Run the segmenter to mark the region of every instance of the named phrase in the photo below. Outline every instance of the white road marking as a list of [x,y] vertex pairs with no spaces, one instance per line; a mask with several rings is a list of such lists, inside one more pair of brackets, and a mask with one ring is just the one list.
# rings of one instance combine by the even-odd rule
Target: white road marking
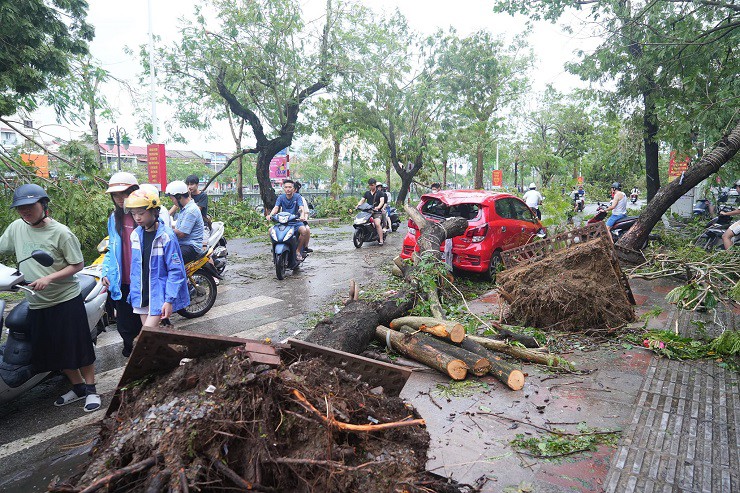
[[[45,442],[52,438],[66,434],[80,429],[81,427],[94,424],[103,418],[108,403],[104,400],[99,411],[89,413],[85,413],[81,410],[84,416],[51,428],[45,430],[34,435],[28,436],[3,445],[0,449],[0,460],[27,449]],[[120,367],[97,375],[96,389],[101,394],[106,394],[113,391],[116,387],[125,368]],[[85,402],[80,401],[68,405],[83,407]]]
[[242,300],[218,306],[211,309],[207,314],[202,317],[193,319],[185,319],[179,320],[175,323],[175,327],[179,328],[206,320],[210,320],[245,311],[255,309],[277,303],[282,302],[282,300],[267,296],[260,295],[246,300]]

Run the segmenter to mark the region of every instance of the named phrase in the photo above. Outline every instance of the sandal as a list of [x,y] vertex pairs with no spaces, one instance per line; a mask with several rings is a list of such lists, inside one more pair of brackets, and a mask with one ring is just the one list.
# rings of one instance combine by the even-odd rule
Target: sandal
[[70,390],[70,391],[59,397],[54,403],[55,406],[60,407],[86,398],[86,395],[81,396],[77,395],[74,390]]
[[83,408],[85,412],[92,412],[100,409],[101,405],[101,398],[99,394],[89,394],[86,396],[86,400],[84,408]]

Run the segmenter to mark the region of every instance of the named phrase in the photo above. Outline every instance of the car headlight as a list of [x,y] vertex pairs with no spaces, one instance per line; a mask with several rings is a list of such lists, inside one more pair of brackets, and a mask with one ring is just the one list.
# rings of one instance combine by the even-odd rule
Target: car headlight
[[270,235],[273,240],[277,242],[278,240],[274,227],[271,227],[269,230]]

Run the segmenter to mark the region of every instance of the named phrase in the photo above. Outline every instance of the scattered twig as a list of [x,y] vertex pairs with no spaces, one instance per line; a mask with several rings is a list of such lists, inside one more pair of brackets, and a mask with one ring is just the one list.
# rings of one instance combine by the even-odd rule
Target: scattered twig
[[78,490],[82,493],[92,493],[108,486],[112,482],[128,475],[137,473],[153,467],[160,460],[156,457],[151,457],[146,459],[119,469],[97,480],[83,490]]

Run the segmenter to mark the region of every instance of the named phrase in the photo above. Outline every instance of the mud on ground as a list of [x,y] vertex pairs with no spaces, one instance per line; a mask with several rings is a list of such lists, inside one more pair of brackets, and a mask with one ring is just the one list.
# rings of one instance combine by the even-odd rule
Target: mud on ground
[[298,390],[323,415],[332,415],[337,421],[359,424],[396,422],[419,415],[399,398],[390,397],[371,389],[356,376],[326,364],[318,359],[300,361],[278,369],[263,365],[253,366],[240,347],[223,354],[193,361],[151,381],[131,384],[122,394],[122,403],[118,411],[104,421],[99,438],[86,472],[68,482],[78,490],[149,459],[143,470],[125,474],[110,482],[109,492],[139,491],[155,486],[155,491],[185,491],[184,484],[192,491],[219,491],[250,488],[259,491],[375,492],[392,491],[461,491],[455,487],[424,473],[429,437],[425,428],[417,425],[372,432],[349,432],[328,427],[322,420],[297,402],[293,390]]

